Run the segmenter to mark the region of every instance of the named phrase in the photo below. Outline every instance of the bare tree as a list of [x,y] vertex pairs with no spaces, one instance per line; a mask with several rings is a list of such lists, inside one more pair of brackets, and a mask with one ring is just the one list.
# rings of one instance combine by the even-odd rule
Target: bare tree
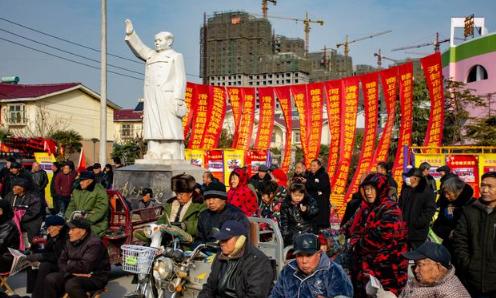
[[60,115],[55,115],[49,111],[49,110],[45,105],[41,104],[35,104],[36,113],[34,119],[29,119],[24,132],[25,136],[32,137],[47,137],[51,135],[57,131],[63,131],[68,129],[70,125],[70,118],[64,117]]

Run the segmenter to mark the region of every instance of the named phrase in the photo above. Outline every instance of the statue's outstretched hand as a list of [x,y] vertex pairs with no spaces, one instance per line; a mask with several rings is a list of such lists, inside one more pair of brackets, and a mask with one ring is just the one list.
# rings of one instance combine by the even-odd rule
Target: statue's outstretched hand
[[132,20],[126,19],[125,22],[126,34],[129,35],[133,33],[134,31],[133,25],[131,21]]
[[180,118],[184,117],[187,113],[187,108],[184,101],[182,100],[176,100],[176,116],[180,117]]

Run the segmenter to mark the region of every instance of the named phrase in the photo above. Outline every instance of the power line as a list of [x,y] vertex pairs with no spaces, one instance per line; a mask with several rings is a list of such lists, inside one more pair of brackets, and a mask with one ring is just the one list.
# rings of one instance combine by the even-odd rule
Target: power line
[[[2,20],[8,23],[13,24],[40,34],[51,37],[58,40],[74,45],[90,50],[100,53],[100,50],[95,48],[66,39],[49,33],[44,32],[16,22],[10,20],[2,17],[0,17],[0,20]],[[138,64],[142,65],[142,62],[138,62],[138,61],[117,55],[118,54],[107,53],[107,55],[124,60],[132,62]],[[199,78],[199,75],[197,75],[186,73],[186,75],[192,77]],[[122,67],[119,67],[114,66],[112,67],[120,68]],[[72,54],[78,56],[80,55],[74,54]],[[107,65],[111,66],[113,65],[109,64]],[[113,71],[108,71],[111,72]],[[130,71],[133,72],[135,71]],[[143,73],[138,73],[141,74]]]
[[[47,36],[51,37],[58,40],[66,42],[70,44],[74,45],[90,50],[94,51],[99,53],[101,51],[98,49],[94,48],[75,42],[68,40],[64,38],[60,37],[41,31],[21,24],[4,18],[0,16],[0,20],[13,24],[18,26],[38,33]],[[114,54],[110,53],[107,55],[117,58],[139,64],[141,64],[141,62]]]
[[[0,28],[0,31],[2,31],[26,40],[39,44],[61,52],[75,56],[84,59],[97,63],[100,63],[100,61],[95,59],[64,50],[54,46],[26,37],[7,30],[3,29]],[[107,65],[115,68],[133,73],[141,75],[144,75],[144,73],[132,70],[122,67],[111,64],[108,63]]]
[[[2,40],[12,44],[38,52],[67,61],[71,62],[91,68],[98,70],[100,69],[99,67],[95,67],[95,66],[78,61],[68,58],[64,57],[51,53],[38,49],[10,40],[2,37],[0,37],[0,40]],[[107,72],[112,73],[121,76],[131,78],[142,81],[142,79],[140,78],[125,74],[109,70]]]

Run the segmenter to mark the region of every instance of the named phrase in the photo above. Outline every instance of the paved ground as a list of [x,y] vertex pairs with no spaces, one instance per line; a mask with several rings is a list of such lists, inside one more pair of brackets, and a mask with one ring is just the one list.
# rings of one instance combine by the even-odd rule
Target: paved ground
[[[102,297],[122,298],[126,293],[131,292],[135,289],[135,285],[131,284],[132,276],[127,274],[120,269],[120,267],[112,267],[111,279],[107,286],[108,292],[103,294]],[[21,272],[14,276],[9,278],[9,282],[10,286],[14,289],[15,293],[19,295],[26,295],[26,276],[25,272]]]

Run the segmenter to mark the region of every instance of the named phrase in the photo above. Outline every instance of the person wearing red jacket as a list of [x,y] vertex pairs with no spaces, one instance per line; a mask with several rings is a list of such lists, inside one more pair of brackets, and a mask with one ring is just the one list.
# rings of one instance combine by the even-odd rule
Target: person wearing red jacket
[[248,187],[248,177],[245,171],[240,168],[236,168],[231,174],[229,180],[230,185],[230,189],[228,192],[227,204],[228,203],[237,207],[248,217],[256,215],[257,213],[258,206],[256,193]]
[[60,213],[64,214],[70,200],[76,175],[76,171],[72,170],[69,164],[65,164],[60,172],[55,176],[55,180],[54,185],[55,191],[54,206],[53,213],[55,214]]

